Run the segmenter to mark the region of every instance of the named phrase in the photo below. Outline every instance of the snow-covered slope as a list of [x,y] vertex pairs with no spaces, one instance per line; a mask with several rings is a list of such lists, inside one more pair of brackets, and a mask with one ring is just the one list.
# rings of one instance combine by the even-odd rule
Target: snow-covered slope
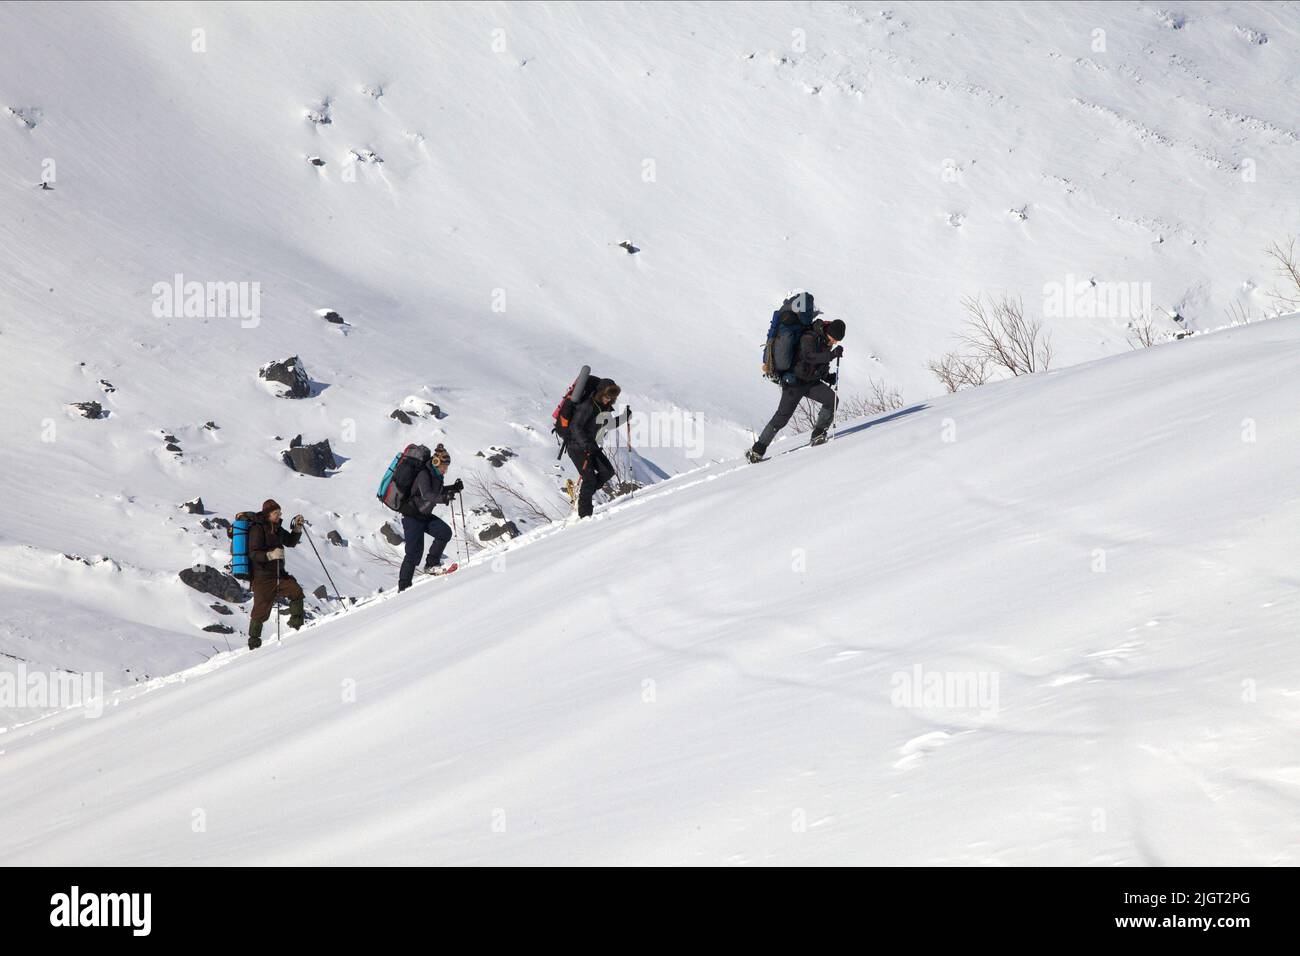
[[715,464],[676,477],[576,527],[547,529],[448,579],[429,579],[401,597],[382,598],[261,651],[224,655],[187,674],[127,691],[94,720],[69,711],[2,735],[0,863],[763,863],[767,862],[1200,864],[1298,863],[1300,782],[1294,729],[1300,717],[1300,582],[1293,563],[1300,518],[1299,316],[1240,328],[939,399],[843,428],[831,444],[753,465]]
[[[638,415],[656,414],[662,441],[639,435],[633,467],[647,480],[734,458],[770,414],[776,395],[756,374],[758,341],[771,309],[790,287],[813,288],[823,309],[850,322],[843,389],[852,395],[874,380],[899,385],[909,406],[928,403],[939,390],[926,363],[953,346],[963,294],[1010,290],[1037,315],[1068,282],[1148,286],[1158,326],[1219,327],[1229,304],[1262,312],[1271,280],[1262,248],[1294,231],[1300,125],[1300,26],[1291,3],[946,4],[927,1],[868,7],[839,3],[687,4],[0,4],[0,320],[5,488],[0,507],[0,672],[96,673],[110,690],[183,670],[242,644],[246,611],[183,586],[179,569],[226,564],[225,533],[203,525],[272,498],[308,517],[339,589],[360,599],[394,583],[374,485],[391,455],[408,441],[447,442],[459,476],[501,476],[559,514],[548,412],[581,363],[618,378]],[[1126,352],[1127,314],[1082,315],[1047,316],[1060,366]],[[252,318],[167,314],[157,290],[176,279],[257,288]],[[330,441],[340,466],[326,479],[294,475],[279,457],[294,436]],[[315,382],[309,398],[277,399],[256,378],[260,365],[297,354]],[[835,516],[877,505],[880,475],[868,468]],[[401,424],[389,414],[409,397],[438,404],[443,416]],[[326,581],[308,548],[291,565],[309,592]],[[45,705],[0,702],[0,724],[33,718]],[[1188,414],[1203,414],[1214,394],[1210,385],[1188,392]],[[979,484],[997,471],[994,461],[950,477]],[[100,401],[108,417],[89,421],[68,404]],[[507,502],[506,515],[528,533],[540,523]],[[198,495],[209,513],[193,516],[178,506]],[[515,454],[498,469],[486,460],[500,446]],[[716,553],[741,568],[747,551]],[[200,628],[229,623],[229,637]]]

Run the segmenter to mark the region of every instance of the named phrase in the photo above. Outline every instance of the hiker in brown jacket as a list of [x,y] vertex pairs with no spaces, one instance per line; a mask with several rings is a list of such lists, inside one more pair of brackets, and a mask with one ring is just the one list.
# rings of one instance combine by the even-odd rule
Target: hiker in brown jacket
[[248,646],[251,650],[260,647],[263,624],[269,617],[273,606],[280,596],[290,600],[289,626],[297,630],[304,622],[304,593],[296,579],[285,570],[284,547],[295,547],[301,539],[303,516],[294,517],[289,531],[284,530],[281,523],[282,515],[280,507],[274,500],[269,499],[263,503],[261,512],[250,528],[248,546],[252,564],[252,587],[254,599],[250,622]]

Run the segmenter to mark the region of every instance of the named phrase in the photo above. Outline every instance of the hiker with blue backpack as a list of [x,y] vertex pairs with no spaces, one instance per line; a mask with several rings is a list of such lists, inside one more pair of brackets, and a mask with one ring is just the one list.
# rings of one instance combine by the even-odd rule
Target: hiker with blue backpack
[[399,574],[398,587],[399,594],[411,586],[416,568],[424,551],[426,534],[433,539],[424,563],[424,572],[434,574],[452,572],[458,567],[454,563],[444,569],[439,565],[445,548],[453,536],[453,529],[432,512],[439,503],[449,505],[464,488],[462,479],[448,485],[445,480],[452,458],[441,442],[432,452],[424,445],[410,445],[394,459],[381,483],[377,497],[402,516],[405,553]]
[[297,631],[304,623],[304,593],[297,580],[285,570],[285,548],[295,547],[300,541],[304,522],[303,515],[294,516],[289,532],[283,529],[281,507],[272,498],[263,503],[261,512],[254,515],[242,514],[238,517],[245,522],[247,541],[245,550],[254,598],[248,634],[248,648],[260,648],[263,624],[269,618],[272,607],[281,597],[289,600],[290,615],[288,625]]
[[777,410],[745,457],[751,462],[762,461],[772,440],[788,422],[803,399],[810,399],[822,406],[814,424],[809,444],[815,446],[824,443],[836,410],[837,398],[834,387],[837,383],[837,373],[830,371],[830,362],[839,360],[844,351],[839,343],[845,336],[845,323],[839,319],[826,322],[818,318],[822,313],[815,308],[814,296],[808,292],[799,292],[788,297],[773,315],[764,352],[763,370],[765,377],[781,386],[782,391]]

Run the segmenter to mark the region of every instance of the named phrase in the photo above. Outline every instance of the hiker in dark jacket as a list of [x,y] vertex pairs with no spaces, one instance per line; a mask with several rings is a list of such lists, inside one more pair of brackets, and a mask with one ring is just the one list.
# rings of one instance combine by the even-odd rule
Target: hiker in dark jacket
[[593,497],[596,491],[603,487],[615,473],[613,466],[601,448],[600,441],[607,429],[619,427],[627,418],[614,416],[612,409],[620,393],[620,387],[611,379],[602,379],[597,382],[591,398],[575,407],[569,426],[566,448],[581,478],[577,501],[579,518],[588,517],[593,513]]
[[431,574],[438,566],[445,548],[453,535],[452,529],[432,512],[438,504],[450,504],[455,495],[463,491],[463,481],[459,480],[449,486],[443,482],[451,461],[449,452],[439,443],[431,455],[422,445],[416,451],[427,462],[417,473],[409,495],[401,510],[405,549],[405,555],[399,574],[398,593],[411,586],[415,570],[424,551],[424,538],[426,534],[433,538],[423,569]]
[[810,444],[818,445],[824,442],[836,409],[836,394],[832,387],[836,382],[836,375],[830,371],[830,363],[842,356],[843,350],[839,344],[846,332],[844,320],[836,319],[828,322],[815,318],[800,338],[795,363],[791,371],[793,384],[783,384],[780,402],[775,413],[746,456],[751,463],[762,459],[775,436],[788,422],[803,399],[808,398],[822,405],[810,437]]
[[263,626],[277,600],[282,597],[290,600],[289,626],[297,630],[304,622],[304,593],[295,578],[286,572],[284,549],[295,547],[301,539],[303,518],[300,514],[293,519],[290,531],[285,531],[281,523],[282,515],[280,507],[274,500],[268,499],[249,529],[248,548],[252,566],[252,587],[254,598],[250,619],[248,645],[251,650],[260,647]]

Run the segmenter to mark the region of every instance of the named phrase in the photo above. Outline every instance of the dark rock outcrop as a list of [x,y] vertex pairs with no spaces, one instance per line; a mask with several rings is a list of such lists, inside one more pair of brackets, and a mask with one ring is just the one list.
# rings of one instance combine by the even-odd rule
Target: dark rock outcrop
[[329,471],[337,467],[328,439],[310,445],[302,443],[299,435],[282,454],[283,462],[294,471],[316,477],[326,477]]
[[479,541],[486,542],[496,540],[502,537],[513,538],[519,536],[520,532],[513,521],[505,522],[491,525],[479,531],[478,535]]
[[201,496],[183,503],[179,507],[183,508],[188,513],[201,515],[206,513]]
[[108,413],[103,408],[99,402],[91,401],[85,402],[71,403],[70,407],[76,409],[85,418],[94,420],[108,417]]
[[401,533],[397,532],[390,524],[386,522],[378,529],[381,535],[391,544],[398,547],[404,543],[404,538]]
[[511,458],[516,457],[516,453],[511,449],[507,447],[490,446],[487,452],[480,451],[476,453],[476,457],[485,458],[494,467],[500,468]]
[[326,537],[327,541],[332,545],[339,547],[346,547],[347,545],[346,541],[342,538],[341,534],[336,530],[331,530]]
[[229,574],[207,565],[200,565],[181,570],[178,575],[184,584],[200,592],[211,595],[230,603],[244,603],[249,599],[250,595],[239,580]]
[[270,362],[260,368],[258,374],[260,378],[277,386],[277,394],[281,397],[297,399],[309,397],[311,393],[311,385],[308,372],[298,356],[292,356],[283,360]]

